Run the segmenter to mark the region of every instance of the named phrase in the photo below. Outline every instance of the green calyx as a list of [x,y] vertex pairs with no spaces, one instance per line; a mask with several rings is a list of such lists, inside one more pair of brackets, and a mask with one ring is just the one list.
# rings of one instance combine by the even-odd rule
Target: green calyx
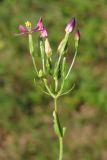
[[69,33],[66,33],[64,38],[61,42],[58,47],[58,50],[59,54],[63,55],[65,52],[68,40],[69,36]]

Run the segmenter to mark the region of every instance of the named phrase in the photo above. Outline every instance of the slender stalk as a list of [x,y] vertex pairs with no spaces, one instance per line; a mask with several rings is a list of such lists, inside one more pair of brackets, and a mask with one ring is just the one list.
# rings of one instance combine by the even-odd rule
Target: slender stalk
[[47,90],[51,97],[55,98],[55,96],[51,91],[47,83],[47,80],[45,79],[43,79],[44,84]]
[[38,71],[36,65],[34,55],[34,48],[33,43],[32,34],[29,34],[29,48],[30,54],[32,58],[32,63],[33,61],[34,68],[38,76]]
[[57,92],[58,86],[58,80],[56,76],[55,78],[55,92]]
[[54,98],[54,102],[55,112],[57,112],[57,98]]
[[34,56],[32,56],[32,60],[34,67],[35,70],[38,76],[38,71],[36,65]]
[[65,78],[66,79],[67,79],[69,75],[75,61],[77,53],[77,47],[75,52],[74,57],[71,64],[67,74]]
[[57,71],[61,60],[62,54],[60,54],[56,67],[55,72],[55,75]]
[[59,153],[59,160],[62,160],[63,154],[63,137],[59,137],[59,148],[60,146]]
[[[62,160],[63,154],[63,136],[59,135],[58,137],[59,141],[59,160]],[[54,103],[55,111],[57,114],[57,98],[54,98]],[[58,126],[58,121],[56,122],[57,124]]]

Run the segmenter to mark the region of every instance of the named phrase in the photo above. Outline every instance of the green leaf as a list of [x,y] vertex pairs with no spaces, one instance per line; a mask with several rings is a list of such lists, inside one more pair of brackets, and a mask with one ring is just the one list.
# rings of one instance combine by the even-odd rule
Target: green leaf
[[58,137],[62,137],[63,135],[62,130],[59,119],[58,115],[54,110],[53,114],[54,120],[54,128],[55,132]]

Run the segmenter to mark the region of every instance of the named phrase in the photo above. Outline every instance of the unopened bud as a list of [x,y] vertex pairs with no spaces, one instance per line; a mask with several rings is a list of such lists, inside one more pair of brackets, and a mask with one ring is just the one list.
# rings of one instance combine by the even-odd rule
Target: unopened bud
[[80,39],[80,33],[78,29],[77,32],[75,34],[75,47],[77,48],[78,47],[78,43]]
[[48,57],[50,57],[52,55],[52,51],[48,40],[46,37],[45,42],[45,52]]
[[65,29],[65,30],[67,33],[71,33],[73,30],[75,26],[75,18],[74,18],[70,20],[67,25]]
[[78,29],[77,32],[75,34],[75,40],[78,41],[80,40],[80,33]]

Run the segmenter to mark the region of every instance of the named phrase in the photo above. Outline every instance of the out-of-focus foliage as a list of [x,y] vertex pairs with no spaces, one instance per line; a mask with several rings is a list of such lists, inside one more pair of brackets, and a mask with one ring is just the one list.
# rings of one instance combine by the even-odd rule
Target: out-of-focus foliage
[[[50,119],[52,112],[52,107],[48,115],[49,106],[52,106],[51,101],[47,95],[44,95],[38,85],[34,86],[33,80],[34,76],[33,68],[28,48],[28,41],[27,36],[19,37],[15,37],[14,34],[18,32],[18,24],[24,24],[25,20],[30,20],[34,26],[41,15],[48,31],[50,42],[55,54],[58,45],[64,35],[64,29],[68,20],[72,17],[75,17],[77,22],[77,28],[79,28],[81,33],[81,38],[78,55],[69,81],[66,87],[70,88],[74,82],[76,84],[74,90],[68,95],[62,98],[59,103],[62,107],[67,106],[67,109],[61,108],[65,122],[69,125],[69,135],[66,135],[65,152],[65,160],[77,159],[84,160],[103,160],[107,159],[107,142],[106,127],[104,124],[107,119],[104,113],[107,113],[107,74],[106,70],[107,66],[107,20],[107,4],[106,0],[99,0],[95,1],[85,0],[84,1],[78,0],[46,0],[48,1],[40,0],[25,0],[21,1],[15,0],[1,0],[0,3],[0,75],[0,159],[3,160],[12,159],[10,160],[18,159],[22,160],[27,159],[32,160],[36,158],[37,160],[54,159],[57,157],[57,150],[55,142],[52,142],[51,139],[55,139],[51,126],[52,119]],[[73,39],[74,33],[73,33],[69,42],[68,61],[70,63],[73,56],[74,46]],[[34,33],[35,45],[38,55],[38,35]],[[83,113],[75,113],[75,109],[80,111]],[[71,144],[69,139],[73,137],[73,140]],[[84,111],[84,108],[88,108],[89,111]],[[89,141],[85,139],[92,139]],[[38,107],[39,104],[42,107]],[[53,153],[51,154],[51,149]],[[82,137],[83,133],[84,137]]]

